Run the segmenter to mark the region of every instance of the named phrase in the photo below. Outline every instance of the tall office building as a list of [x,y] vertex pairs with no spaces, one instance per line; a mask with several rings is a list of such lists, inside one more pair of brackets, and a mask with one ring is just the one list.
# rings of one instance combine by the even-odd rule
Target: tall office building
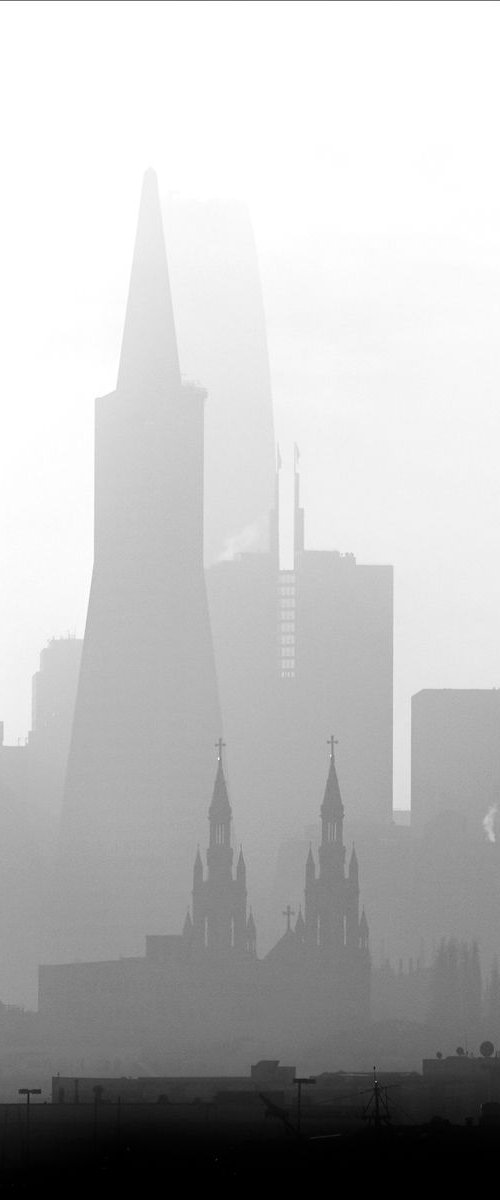
[[444,833],[459,825],[470,838],[486,840],[490,821],[490,833],[494,836],[500,797],[500,689],[424,689],[412,697],[411,754],[411,827],[418,835],[433,826],[439,825]]
[[[383,826],[392,820],[393,709],[393,567],[359,564],[352,554],[306,549],[303,512],[300,504],[298,466],[296,462],[294,557],[293,570],[279,570],[279,486],[272,517],[269,553],[244,553],[207,571],[210,610],[225,731],[228,743],[227,762],[231,783],[240,800],[240,833],[255,860],[258,850],[262,856],[302,829],[305,799],[321,789],[321,766],[317,752],[318,729],[336,728],[342,751],[342,786],[351,822]],[[267,834],[263,837],[262,812]]]
[[6,787],[17,801],[51,821],[59,820],[80,664],[82,640],[70,635],[63,637],[53,637],[41,651],[39,668],[32,677],[32,724],[25,742],[14,745],[4,744],[2,723],[0,739],[0,784]]
[[184,863],[195,836],[200,801],[212,772],[213,743],[222,730],[203,568],[203,440],[205,391],[181,378],[156,177],[150,170],[144,179],[116,391],[95,402],[95,533],[94,564],[63,807],[56,905],[60,904],[63,952],[93,954],[133,950],[147,929],[161,928],[167,903],[171,914],[181,904]]
[[266,549],[268,533],[267,516],[272,505],[274,481],[274,441],[272,399],[265,322],[257,257],[248,211],[242,203],[232,200],[193,201],[174,195],[169,198],[165,212],[165,228],[180,358],[190,378],[200,378],[209,392],[205,428],[205,563],[209,565],[241,548]]

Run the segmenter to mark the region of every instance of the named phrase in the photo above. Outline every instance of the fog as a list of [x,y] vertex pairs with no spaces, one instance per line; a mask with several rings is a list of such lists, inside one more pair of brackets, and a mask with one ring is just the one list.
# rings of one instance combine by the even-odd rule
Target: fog
[[[4,115],[0,233],[2,354],[0,700],[0,998],[0,1106],[19,1097],[19,1082],[51,1089],[56,1130],[65,1105],[93,1105],[93,1163],[98,1161],[99,1104],[157,1105],[195,1127],[229,1090],[246,1129],[270,1114],[302,1145],[301,1084],[318,1082],[319,1104],[309,1106],[310,1136],[331,1135],[330,1119],[373,1122],[368,1112],[339,1112],[335,1072],[365,1072],[378,1060],[387,1072],[420,1072],[405,1094],[413,1122],[483,1120],[486,1101],[500,1105],[500,980],[498,968],[500,740],[497,397],[500,383],[500,171],[496,161],[499,5],[475,3],[81,3],[4,3],[0,10],[0,98]],[[375,1072],[369,1085],[380,1129],[379,1084]],[[1,1163],[10,1152],[6,1111]],[[22,1154],[30,1156],[28,1107]]]
[[362,561],[396,564],[396,806],[409,804],[409,696],[421,686],[491,686],[497,683],[500,648],[498,632],[496,401],[500,372],[497,353],[500,181],[495,145],[499,96],[495,51],[500,23],[496,4],[291,4],[5,3],[1,12],[2,191],[0,304],[4,350],[0,367],[3,409],[0,474],[3,566],[8,585],[2,591],[0,707],[9,741],[23,740],[29,724],[29,680],[48,636],[83,629],[91,564],[93,397],[114,387],[140,179],[149,163],[159,172],[164,201],[171,190],[191,198],[236,197],[249,205],[261,268],[277,432],[284,454],[299,443],[310,544],[350,550]]

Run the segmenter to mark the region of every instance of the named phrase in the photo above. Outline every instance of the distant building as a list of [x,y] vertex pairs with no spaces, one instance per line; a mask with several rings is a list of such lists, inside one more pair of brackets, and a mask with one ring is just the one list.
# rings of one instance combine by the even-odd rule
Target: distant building
[[[149,170],[144,178],[116,390],[95,402],[95,540],[93,575],[72,724],[52,702],[61,681],[55,648],[35,684],[33,731],[27,746],[0,750],[0,770],[26,781],[42,745],[57,749],[59,781],[49,780],[48,791],[57,811],[67,762],[57,865],[52,872],[49,922],[54,932],[54,958],[108,958],[112,953],[139,954],[144,929],[161,930],[165,913],[180,924],[183,864],[195,838],[199,800],[210,780],[212,744],[222,728],[231,751],[225,772],[240,801],[239,831],[252,858],[260,898],[268,897],[279,846],[302,827],[305,800],[322,790],[322,770],[317,753],[317,730],[335,727],[342,743],[343,789],[351,824],[386,831],[392,818],[393,567],[358,563],[352,554],[307,549],[295,454],[294,555],[291,570],[280,570],[279,472],[272,462],[272,414],[264,323],[254,249],[246,213],[230,209],[170,206],[171,240],[177,247],[175,293],[182,311],[182,347],[195,371],[207,361],[217,396],[207,446],[207,489],[219,498],[209,517],[207,560],[212,564],[204,573],[204,388],[182,378],[156,176]],[[44,798],[37,767],[22,798]],[[239,939],[246,940],[240,909],[229,917]],[[204,893],[204,919],[211,925],[212,884]],[[230,322],[232,343],[230,368],[222,334]],[[208,311],[215,289],[225,292],[219,311]],[[198,269],[200,294],[189,298]],[[192,236],[198,241],[189,259]]]
[[300,908],[292,929],[292,910],[288,907],[286,933],[263,959],[257,957],[257,932],[252,912],[247,910],[246,869],[241,849],[234,872],[230,829],[232,814],[222,762],[221,743],[209,816],[209,840],[206,875],[199,850],[194,864],[192,902],[181,935],[148,935],[145,956],[118,960],[44,965],[39,968],[39,1010],[41,1017],[63,1029],[110,1031],[123,1040],[161,1037],[164,1052],[199,1053],[208,1046],[219,1046],[224,1059],[225,1048],[243,1041],[267,1054],[275,1044],[298,1049],[330,1036],[332,1031],[356,1027],[369,1020],[370,964],[367,920],[359,910],[358,864],[354,850],[346,875],[343,835],[343,806],[336,772],[332,738],[330,766],[321,812],[322,828],[318,871],[310,852],[306,866],[304,914]]
[[265,321],[257,256],[250,220],[246,205],[234,200],[211,199],[205,202],[190,200],[175,194],[168,197],[165,212],[165,230],[180,360],[189,378],[202,380],[209,394],[205,422],[205,502],[204,529],[205,561],[209,565],[241,548],[266,549],[268,542],[267,516],[272,505],[274,482],[274,441],[272,396]]
[[500,805],[500,689],[424,689],[412,697],[411,770],[411,821],[414,832],[419,834],[432,825],[442,828],[443,833],[461,831],[473,838],[494,840],[497,810]]
[[411,809],[393,809],[393,820],[395,825],[409,828],[411,823]]
[[108,955],[114,946],[129,954],[138,948],[144,927],[158,926],[165,911],[180,912],[183,858],[195,836],[197,805],[210,777],[212,748],[221,723],[203,565],[203,483],[205,390],[181,377],[156,175],[149,170],[144,177],[116,389],[96,402],[95,439],[95,541],[93,573],[65,787],[58,868],[55,877],[54,926],[64,955]]
[[369,1019],[371,970],[368,923],[364,910],[360,913],[359,869],[356,853],[353,846],[347,873],[345,867],[346,853],[343,834],[344,810],[337,776],[332,735],[329,771],[321,811],[321,839],[318,852],[318,867],[310,846],[305,868],[304,912],[300,907],[294,929],[291,928],[290,909],[285,913],[288,929],[264,960],[275,982],[277,996],[284,994],[296,1027],[301,1029],[303,1038],[312,1019],[323,1036],[334,1013],[337,1028],[360,1025]]
[[493,1117],[492,1124],[500,1128],[500,1060],[497,1056],[491,1057],[469,1054],[461,1047],[457,1047],[458,1052],[445,1057],[439,1052],[434,1058],[424,1058],[422,1064],[422,1079],[429,1096],[429,1106],[447,1120],[462,1124],[468,1119],[483,1125],[490,1123],[487,1116]]
[[202,860],[198,849],[193,872],[192,919],[188,913],[185,933],[191,940],[194,952],[205,951],[215,956],[231,953],[235,955],[256,955],[256,930],[252,914],[247,914],[246,868],[242,850],[240,849],[234,879],[232,870],[233,852],[231,844],[231,823],[232,815],[222,763],[222,741],[220,741],[217,773],[209,812],[210,840],[207,856],[208,873],[205,879]]
[[32,714],[31,729],[24,744],[8,745],[3,742],[3,722],[0,728],[0,784],[25,805],[33,805],[50,818],[58,818],[60,814],[82,650],[82,640],[73,636],[52,637],[41,653],[39,670],[34,674],[32,682]]
[[[95,1104],[97,1090],[100,1103],[113,1104],[119,1101],[129,1104],[146,1104],[157,1103],[180,1104],[212,1103],[226,1092],[232,1096],[246,1093],[250,1098],[260,1090],[286,1093],[289,1099],[297,1100],[293,1084],[296,1072],[294,1067],[283,1065],[277,1060],[264,1060],[252,1066],[249,1074],[244,1076],[222,1075],[139,1077],[82,1076],[77,1078],[59,1075],[52,1077],[52,1104]],[[261,1106],[263,1116],[266,1110]]]
[[[279,494],[277,474],[269,553],[241,553],[231,561],[222,561],[207,571],[208,594],[225,734],[228,741],[228,776],[240,799],[243,836],[255,859],[265,860],[271,846],[274,855],[284,839],[303,827],[304,798],[321,788],[321,765],[317,752],[317,729],[335,727],[342,747],[342,783],[351,821],[383,826],[392,820],[393,726],[393,567],[358,564],[353,554],[307,550],[304,535],[304,513],[299,502],[299,473],[295,466],[295,547],[293,571],[279,570]],[[266,811],[265,827],[254,815]]]

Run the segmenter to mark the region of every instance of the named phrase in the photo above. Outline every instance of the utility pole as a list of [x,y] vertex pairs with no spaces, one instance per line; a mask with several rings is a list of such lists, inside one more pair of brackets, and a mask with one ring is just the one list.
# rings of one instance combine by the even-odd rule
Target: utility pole
[[104,1090],[103,1085],[96,1085],[92,1088],[94,1096],[94,1127],[93,1132],[94,1154],[97,1152],[97,1142],[98,1120],[98,1106],[102,1098],[103,1092]]
[[387,1087],[381,1087],[378,1081],[376,1067],[373,1067],[373,1086],[371,1090],[371,1098],[363,1113],[363,1118],[373,1125],[374,1130],[379,1132],[383,1126],[389,1126],[391,1120],[387,1096]]
[[312,1085],[316,1083],[316,1079],[313,1077],[296,1077],[293,1081],[295,1085],[297,1085],[298,1090],[297,1095],[297,1135],[299,1139],[301,1136],[301,1111],[302,1089],[302,1085]]
[[40,1095],[42,1089],[38,1088],[18,1088],[18,1094],[26,1097],[26,1165],[29,1166],[30,1148],[30,1099],[32,1095]]

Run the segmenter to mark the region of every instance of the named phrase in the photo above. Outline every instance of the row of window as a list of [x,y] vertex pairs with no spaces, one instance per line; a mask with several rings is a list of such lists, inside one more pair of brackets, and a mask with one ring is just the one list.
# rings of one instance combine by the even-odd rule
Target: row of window
[[293,678],[295,674],[295,577],[292,572],[281,576],[279,592],[278,636],[279,642],[280,668],[281,678]]

